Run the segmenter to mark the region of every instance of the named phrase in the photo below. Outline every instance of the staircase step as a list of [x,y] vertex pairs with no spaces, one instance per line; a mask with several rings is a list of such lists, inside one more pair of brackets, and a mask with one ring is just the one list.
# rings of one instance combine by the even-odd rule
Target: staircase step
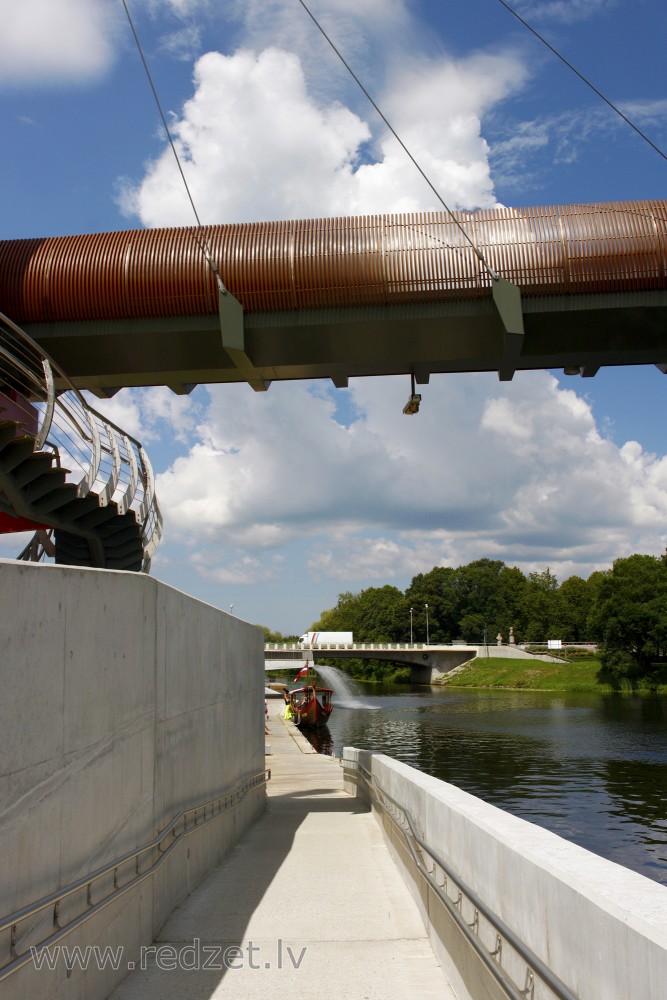
[[108,525],[103,525],[99,530],[100,537],[103,539],[105,546],[117,545],[121,545],[127,542],[141,538],[141,531],[138,525],[123,526],[119,529],[112,524]]
[[128,556],[132,556],[138,552],[143,554],[143,545],[140,538],[125,543],[122,545],[114,546],[105,545],[105,550],[109,558],[118,559],[122,559]]
[[76,545],[69,545],[69,538],[66,542],[61,535],[56,540],[56,557],[59,563],[65,558],[71,563],[76,562],[83,564],[90,565],[90,552],[86,543],[80,546]]
[[70,532],[66,529],[56,528],[55,532],[58,537],[61,544],[65,544],[70,549],[77,549],[75,548],[87,549],[88,545],[86,537]]
[[0,420],[0,450],[2,450],[5,446],[7,444],[15,439],[17,434],[17,425],[12,421]]
[[[60,507],[58,511],[58,520],[65,523],[69,526],[74,527],[83,516],[99,509],[99,497],[95,494],[89,494],[84,497],[77,497],[64,506]],[[72,533],[76,534],[78,532],[74,531]]]
[[11,472],[19,465],[35,452],[35,442],[33,438],[23,435],[19,437],[15,437],[8,443],[4,447],[0,453],[0,466],[4,472]]
[[66,483],[41,499],[33,503],[33,507],[40,518],[48,520],[47,515],[56,511],[74,501],[77,496],[77,485],[70,483]]
[[89,545],[87,540],[81,536],[57,528],[54,533],[54,541],[56,549],[56,563],[61,565],[82,566],[93,566],[93,561]]
[[45,497],[50,493],[61,488],[65,485],[66,471],[55,468],[43,473],[25,487],[23,493],[27,501],[31,504]]
[[87,545],[80,548],[71,548],[65,544],[59,539],[56,545],[56,560],[58,564],[77,565],[91,566],[90,550]]
[[53,526],[56,563],[73,566],[105,566],[112,569],[140,572],[144,561],[143,526],[137,522],[136,512],[131,510],[119,515],[117,503],[101,507],[96,492],[80,498],[77,484],[68,480],[69,470],[58,468],[56,455],[47,448],[36,452],[36,441],[28,426],[3,417],[0,411],[0,494],[12,508],[17,508],[27,520]]
[[17,487],[22,488],[33,481],[42,474],[51,470],[53,463],[53,454],[42,452],[33,452],[27,459],[13,470],[13,478]]
[[58,545],[56,548],[56,563],[59,565],[78,567],[91,567],[91,560],[89,550],[86,554],[79,557],[65,553]]
[[106,528],[108,522],[115,520],[118,516],[118,511],[117,507],[113,502],[104,507],[100,507],[84,515],[77,520],[77,525],[86,529],[98,528],[100,535]]
[[143,551],[137,558],[133,559],[126,558],[124,559],[109,558],[106,564],[106,568],[111,569],[128,571],[133,572],[140,572],[142,568],[143,556]]
[[114,531],[121,531],[130,528],[136,528],[140,529],[134,512],[130,511],[122,515],[119,514],[112,524],[108,525],[107,529],[109,532]]

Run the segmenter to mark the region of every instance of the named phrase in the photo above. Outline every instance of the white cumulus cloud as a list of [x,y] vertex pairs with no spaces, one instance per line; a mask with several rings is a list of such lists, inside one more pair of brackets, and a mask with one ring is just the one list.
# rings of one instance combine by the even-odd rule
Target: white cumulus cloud
[[[368,105],[360,112],[312,91],[299,54],[274,47],[260,50],[240,49],[230,56],[211,51],[199,59],[195,67],[194,92],[170,126],[198,212],[205,221],[217,223],[439,209],[438,199],[394,137],[386,129]],[[457,61],[446,59],[399,62],[381,101],[389,122],[450,208],[491,207],[495,202],[488,161],[489,151],[482,134],[482,116],[519,86],[526,73],[517,58],[508,55],[477,55]],[[148,226],[193,224],[193,214],[172,151],[167,145],[162,155],[148,165],[144,178],[136,184],[125,182],[120,200],[124,211]]]
[[0,0],[0,83],[34,83],[77,82],[95,77],[107,70],[113,61],[118,23],[118,10],[103,0]]
[[[253,393],[245,384],[211,387],[186,452],[167,464],[156,480],[169,537],[187,545],[195,572],[218,583],[255,583],[281,579],[297,545],[304,572],[313,580],[391,582],[404,586],[411,576],[435,565],[458,565],[483,556],[501,559],[528,572],[548,565],[562,579],[574,572],[585,575],[632,551],[662,551],[667,533],[667,459],[647,453],[634,441],[620,447],[600,434],[588,403],[544,372],[518,373],[512,383],[502,384],[491,374],[436,376],[422,390],[422,409],[415,418],[402,415],[407,386],[402,379],[357,379],[344,394],[315,383],[275,383],[267,393]],[[152,419],[150,394],[133,394],[134,403]],[[161,411],[163,434],[175,416]],[[348,401],[343,420],[340,405],[342,395]]]

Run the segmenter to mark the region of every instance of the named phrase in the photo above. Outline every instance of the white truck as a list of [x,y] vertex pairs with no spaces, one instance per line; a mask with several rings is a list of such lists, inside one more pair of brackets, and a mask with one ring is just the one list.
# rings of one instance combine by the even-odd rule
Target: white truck
[[313,631],[309,631],[300,637],[299,642],[312,647],[320,645],[343,644],[353,643],[353,632]]

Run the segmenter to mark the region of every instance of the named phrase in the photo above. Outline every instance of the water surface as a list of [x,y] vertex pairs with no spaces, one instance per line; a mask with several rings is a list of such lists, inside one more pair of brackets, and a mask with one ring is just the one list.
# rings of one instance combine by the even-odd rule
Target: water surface
[[430,688],[380,688],[357,685],[335,668],[317,668],[336,692],[330,726],[313,739],[321,752],[340,755],[346,745],[383,752],[432,775],[452,783],[508,811],[540,825],[584,847],[667,885],[667,699],[649,696],[560,694],[519,691],[477,691]]

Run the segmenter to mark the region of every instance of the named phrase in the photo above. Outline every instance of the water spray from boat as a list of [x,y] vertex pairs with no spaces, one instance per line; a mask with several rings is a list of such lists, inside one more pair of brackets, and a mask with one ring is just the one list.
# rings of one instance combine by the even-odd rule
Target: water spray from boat
[[354,681],[351,677],[339,669],[334,667],[315,664],[314,668],[326,684],[334,690],[336,708],[361,709],[376,711],[380,709],[381,705],[373,704],[365,694],[363,686]]

